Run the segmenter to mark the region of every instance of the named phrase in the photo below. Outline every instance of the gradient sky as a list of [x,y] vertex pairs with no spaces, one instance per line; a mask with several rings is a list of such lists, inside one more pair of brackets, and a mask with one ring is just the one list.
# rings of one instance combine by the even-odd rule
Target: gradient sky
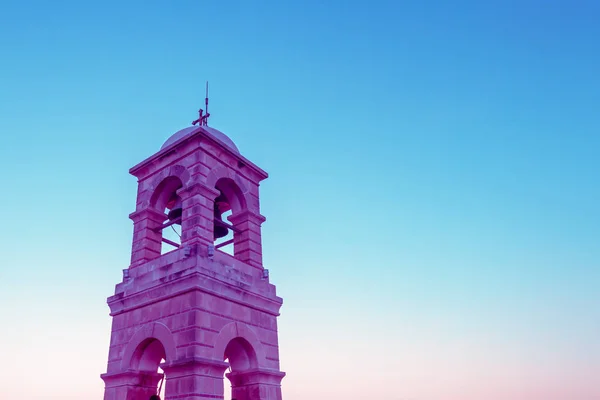
[[211,126],[228,133],[244,155],[271,174],[261,187],[264,261],[285,302],[279,322],[284,399],[495,400],[600,400],[600,23],[600,4],[596,1],[265,1],[229,2],[187,1],[3,1],[0,10],[0,156],[3,220],[0,236],[0,329],[2,398],[11,399],[101,399],[111,326],[106,301],[129,261],[136,182],[127,169],[157,151],[170,134],[189,125],[203,101],[205,79],[211,84]]

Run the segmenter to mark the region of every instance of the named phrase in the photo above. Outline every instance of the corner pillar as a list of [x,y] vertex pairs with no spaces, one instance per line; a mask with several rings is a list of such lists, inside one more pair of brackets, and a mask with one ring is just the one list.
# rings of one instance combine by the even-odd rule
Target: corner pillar
[[232,398],[238,400],[282,400],[281,381],[286,374],[280,371],[263,369],[254,369],[246,371],[228,373],[227,378],[232,382]]
[[165,400],[172,400],[170,393],[175,393],[178,400],[206,400],[223,399],[224,393],[223,376],[225,371],[229,364],[222,361],[194,357],[187,359],[181,360],[167,364],[162,364],[161,367],[166,375],[166,379]]
[[104,400],[128,400],[149,399],[151,395],[156,394],[158,385],[164,374],[138,371],[129,371],[120,373],[104,374],[100,376],[105,381],[105,387]]
[[134,223],[131,263],[131,268],[160,256],[162,243],[162,232],[158,229],[167,218],[165,214],[157,211],[151,208],[148,208],[131,213],[129,217]]
[[262,255],[261,232],[261,224],[267,219],[263,216],[246,210],[228,217],[228,218],[235,228],[239,229],[240,232],[234,235],[234,253],[236,258],[257,268],[262,269]]
[[201,183],[194,183],[188,187],[180,189],[177,193],[181,198],[183,211],[182,218],[182,232],[181,241],[182,245],[189,245],[197,243],[213,244],[214,240],[214,201],[219,193],[217,189],[211,188]]

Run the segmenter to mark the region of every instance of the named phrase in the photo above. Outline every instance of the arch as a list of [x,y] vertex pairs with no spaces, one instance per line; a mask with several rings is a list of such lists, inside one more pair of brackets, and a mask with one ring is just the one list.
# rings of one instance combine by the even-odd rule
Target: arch
[[169,176],[161,181],[156,187],[153,192],[150,201],[150,207],[151,207],[160,212],[164,212],[166,206],[170,199],[183,184],[179,178],[174,176]]
[[[121,369],[124,371],[131,369],[138,369],[141,362],[144,367],[144,361],[139,357],[143,357],[143,353],[147,350],[152,351],[146,355],[156,354],[161,351],[157,344],[152,344],[157,341],[161,345],[164,351],[164,359],[168,362],[174,361],[176,357],[176,345],[172,334],[168,327],[161,323],[157,322],[145,325],[136,332],[129,341],[125,349],[121,362]],[[155,346],[150,348],[147,346]]]
[[[250,365],[255,368],[264,367],[266,360],[265,352],[263,347],[255,332],[245,324],[238,322],[231,322],[223,327],[215,339],[213,350],[213,358],[221,360],[224,360],[228,351],[236,353],[242,349],[249,357],[255,360],[249,360]],[[257,365],[251,365],[255,363]]]
[[248,341],[240,337],[238,337],[231,340],[225,348],[224,359],[228,359],[232,371],[234,372],[245,371],[257,368],[258,364],[256,353],[253,348],[248,342]]
[[225,190],[235,191],[235,193],[232,192],[231,195],[235,194],[244,208],[249,204],[248,198],[249,194],[249,190],[243,179],[234,170],[225,167],[221,165],[211,169],[206,179],[206,186],[213,188],[217,187],[218,183],[222,186],[232,188]]
[[221,178],[215,183],[215,188],[221,192],[226,198],[232,213],[238,213],[247,209],[247,206],[245,197],[238,185],[230,178]]
[[[185,187],[189,186],[191,177],[186,167],[177,164],[168,167],[160,171],[152,180],[148,188],[148,192],[151,193],[148,200],[150,206],[155,208],[160,211],[165,210],[161,203],[166,204],[166,201],[160,197],[160,193],[166,191],[174,191],[181,187]],[[179,186],[175,185],[174,182],[178,182]]]
[[148,372],[156,372],[161,360],[165,359],[166,356],[164,347],[159,340],[152,338],[147,338],[138,345],[131,358],[130,369],[137,371]]

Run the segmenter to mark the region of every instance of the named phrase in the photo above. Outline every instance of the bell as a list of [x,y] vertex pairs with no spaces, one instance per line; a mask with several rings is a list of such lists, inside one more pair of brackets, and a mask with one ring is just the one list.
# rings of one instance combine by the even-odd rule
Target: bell
[[218,204],[216,203],[215,202],[214,213],[215,220],[214,227],[214,240],[227,236],[228,232],[228,228],[222,225],[218,224],[217,220],[218,221],[222,221],[221,213],[219,210]]
[[[173,221],[182,216],[182,204],[181,200],[178,195],[169,203],[173,203],[167,215],[169,221]],[[180,225],[181,225],[181,221],[180,221],[176,223]]]
[[222,193],[215,199],[214,206],[214,216],[215,220],[214,227],[214,240],[224,237],[228,234],[228,228],[218,223],[218,221],[222,221],[222,214],[220,210],[220,205],[223,204],[223,205],[227,204],[227,200]]

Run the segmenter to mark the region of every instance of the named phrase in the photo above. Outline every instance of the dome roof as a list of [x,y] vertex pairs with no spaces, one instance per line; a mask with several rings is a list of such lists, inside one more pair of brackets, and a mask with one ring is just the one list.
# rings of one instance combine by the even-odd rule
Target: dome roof
[[226,135],[220,131],[211,127],[204,125],[206,126],[193,126],[182,129],[178,131],[168,138],[161,147],[161,150],[199,131],[203,131],[204,132],[233,151],[239,154],[239,150],[232,140]]

